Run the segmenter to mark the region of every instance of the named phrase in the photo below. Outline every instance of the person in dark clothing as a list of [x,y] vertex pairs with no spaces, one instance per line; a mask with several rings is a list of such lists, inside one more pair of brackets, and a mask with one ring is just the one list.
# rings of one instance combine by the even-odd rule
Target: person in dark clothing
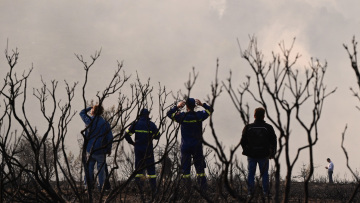
[[160,172],[162,180],[161,180],[165,187],[165,184],[169,184],[167,183],[172,180],[173,172],[173,164],[170,158],[168,153],[166,151],[166,153],[162,155],[163,160],[161,162],[161,170]]
[[[95,163],[97,163],[98,177],[99,185],[99,189],[101,190],[105,180],[106,154],[109,155],[111,154],[112,142],[113,136],[110,125],[105,119],[101,116],[104,110],[102,106],[97,105],[84,109],[80,112],[80,116],[84,122],[87,127],[85,133],[85,138],[87,142],[86,150],[89,156],[89,160],[88,171],[89,178],[85,177],[85,181],[89,179],[91,181],[87,185],[90,189],[94,183],[94,169]],[[90,111],[91,116],[86,114]],[[83,166],[86,166],[85,162]]]
[[[213,112],[213,108],[204,103],[197,99],[189,98],[185,101],[181,101],[167,112],[167,116],[177,122],[181,125],[181,163],[182,169],[183,179],[187,180],[186,183],[190,184],[191,158],[193,161],[197,174],[197,180],[200,185],[203,191],[206,187],[206,181],[205,170],[206,166],[204,157],[203,152],[203,133],[202,122],[208,118]],[[198,111],[194,111],[196,105],[201,106],[206,110]],[[186,104],[187,112],[179,112]]]
[[[154,123],[150,120],[149,116],[150,112],[146,109],[142,109],[140,113],[139,118],[132,123],[128,129],[125,134],[125,138],[128,143],[134,146],[135,156],[135,166],[137,173],[135,177],[137,183],[141,192],[142,192],[142,180],[145,179],[144,170],[146,168],[152,191],[153,197],[156,192],[156,177],[154,156],[153,145],[153,139],[159,140],[160,135],[159,131]],[[135,134],[135,141],[132,140],[130,136]]]
[[241,144],[243,151],[243,155],[247,155],[248,165],[248,195],[251,197],[254,193],[254,189],[256,166],[259,165],[259,168],[262,179],[263,192],[266,197],[269,193],[269,177],[268,173],[269,165],[269,159],[274,158],[276,151],[277,144],[276,135],[274,130],[272,126],[264,121],[265,113],[265,109],[260,107],[255,109],[254,117],[255,121],[252,123],[245,126],[242,132]]

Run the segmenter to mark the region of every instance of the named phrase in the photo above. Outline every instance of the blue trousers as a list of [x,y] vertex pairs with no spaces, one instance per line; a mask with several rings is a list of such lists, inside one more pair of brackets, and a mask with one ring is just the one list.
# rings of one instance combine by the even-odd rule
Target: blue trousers
[[141,179],[144,178],[144,169],[146,169],[149,176],[149,180],[153,194],[156,190],[156,176],[154,156],[153,151],[147,152],[146,150],[144,151],[135,149],[135,166],[136,170],[138,170],[136,177],[136,181],[141,191],[142,186],[142,182]]
[[329,170],[328,171],[329,183],[333,183],[333,177],[332,179],[333,173],[333,171]]
[[260,173],[262,180],[263,191],[266,195],[268,193],[269,185],[269,176],[268,172],[269,168],[269,159],[267,158],[253,158],[249,157],[247,158],[248,162],[248,192],[249,194],[253,194],[254,192],[255,178],[256,168],[258,164],[259,166]]
[[[94,183],[94,171],[95,163],[97,164],[98,176],[99,185],[99,189],[101,189],[104,183],[105,177],[105,167],[106,155],[104,154],[94,154],[90,157],[89,158],[89,174],[90,184],[88,184],[88,187],[91,188]],[[85,177],[85,182],[86,180],[86,175]]]
[[[141,170],[137,173],[139,174],[143,174],[144,173],[144,169],[147,169],[148,176],[149,175],[155,175],[155,167],[154,163],[155,163],[154,159],[154,155],[152,151],[150,152],[143,151],[141,150],[136,150],[135,148],[135,166],[136,170]],[[141,169],[142,167],[143,169]]]
[[202,145],[201,145],[197,147],[182,147],[181,150],[181,162],[182,168],[183,178],[190,178],[191,164],[191,158],[193,158],[193,162],[196,170],[197,176],[197,180],[203,190],[204,189],[206,188],[205,163],[203,152]]

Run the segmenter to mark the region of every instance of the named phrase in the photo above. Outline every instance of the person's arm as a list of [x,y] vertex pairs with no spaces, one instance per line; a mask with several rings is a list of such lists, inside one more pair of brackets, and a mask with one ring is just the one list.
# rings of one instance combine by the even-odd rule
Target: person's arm
[[131,138],[131,137],[134,133],[133,126],[135,125],[131,124],[131,127],[130,125],[129,129],[126,130],[125,134],[125,138],[128,143],[132,145],[136,144],[135,143]]
[[174,121],[178,122],[182,119],[180,119],[180,114],[176,112],[178,112],[178,110],[179,110],[185,106],[185,102],[184,101],[180,101],[177,105],[173,107],[167,112],[167,116],[173,120],[176,120]]
[[158,140],[160,137],[160,133],[157,127],[153,122],[152,125],[152,130],[151,130],[153,133],[153,139],[154,139]]
[[159,140],[160,136],[160,133],[158,129],[155,129],[154,131],[155,133],[153,135],[153,139]]
[[274,130],[272,126],[270,126],[271,128],[270,127],[271,142],[270,147],[271,147],[270,151],[271,149],[270,154],[270,158],[275,158],[275,156],[277,149],[277,138]]
[[243,150],[242,154],[245,155],[247,155],[248,151],[248,141],[246,137],[246,134],[248,126],[247,124],[243,129],[242,134],[241,141],[240,139],[240,144]]
[[213,108],[205,103],[203,103],[198,99],[195,100],[195,101],[198,106],[202,106],[205,110],[205,114],[204,112],[203,115],[201,119],[204,120],[208,118],[213,112],[214,111]]
[[89,125],[91,122],[90,116],[86,114],[88,113],[86,112],[89,112],[92,108],[93,107],[89,107],[87,108],[86,108],[81,111],[80,110],[80,114],[79,112],[80,116],[86,125]]

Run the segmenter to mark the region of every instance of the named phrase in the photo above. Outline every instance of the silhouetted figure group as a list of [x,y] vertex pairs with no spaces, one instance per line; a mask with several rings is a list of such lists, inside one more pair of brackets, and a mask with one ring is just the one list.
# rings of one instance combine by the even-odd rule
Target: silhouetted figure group
[[[182,177],[189,190],[191,187],[190,174],[192,159],[197,173],[197,181],[202,191],[206,189],[206,179],[205,168],[206,166],[203,151],[202,122],[210,116],[213,111],[211,107],[197,99],[189,98],[185,101],[181,101],[167,112],[167,116],[181,125],[181,163]],[[85,174],[88,174],[85,178],[88,188],[94,184],[94,165],[97,164],[99,182],[98,189],[101,190],[104,184],[106,177],[105,173],[107,169],[106,164],[106,154],[111,155],[112,134],[109,123],[102,118],[103,109],[101,106],[97,106],[87,108],[81,111],[80,115],[86,125],[85,134],[85,140],[89,159],[83,161],[85,168]],[[142,109],[138,117],[134,120],[126,131],[125,138],[128,143],[134,146],[135,158],[135,179],[141,194],[144,180],[148,177],[150,184],[153,197],[155,196],[157,191],[156,182],[156,178],[153,141],[160,138],[160,133],[156,125],[150,119],[148,109]],[[170,158],[167,155],[164,159],[164,165],[169,165]],[[195,106],[200,106],[205,109],[201,111],[195,111]],[[181,109],[186,106],[186,112],[181,112]],[[168,171],[164,171],[165,175],[170,175]],[[91,110],[91,116],[86,114]],[[134,141],[130,136],[135,135]],[[144,173],[146,168],[147,176]]]
[[[180,124],[181,132],[181,169],[182,179],[187,189],[191,191],[191,165],[194,164],[197,178],[197,184],[202,192],[207,190],[207,183],[205,171],[206,165],[203,150],[203,128],[202,123],[214,112],[213,108],[197,99],[189,98],[185,101],[181,101],[167,112],[167,116],[176,122]],[[257,164],[262,178],[262,183],[264,196],[269,196],[269,159],[273,159],[276,153],[277,142],[275,133],[273,127],[264,121],[265,113],[265,108],[256,108],[254,114],[255,121],[245,126],[242,132],[241,142],[240,143],[243,149],[243,155],[247,156],[248,164],[248,195],[251,199],[254,193],[255,175]],[[82,160],[85,167],[85,180],[90,190],[94,184],[94,167],[96,162],[98,173],[98,189],[109,189],[109,185],[103,183],[108,179],[106,175],[107,169],[106,160],[106,156],[111,154],[112,141],[113,137],[109,123],[100,115],[103,113],[103,107],[97,105],[85,109],[80,112],[81,119],[86,123],[85,134],[86,150],[88,154],[87,160]],[[141,193],[143,192],[144,179],[148,179],[151,187],[152,197],[154,198],[157,193],[157,188],[153,140],[157,140],[161,137],[158,127],[150,120],[150,113],[148,109],[142,109],[137,117],[131,124],[125,133],[125,139],[129,144],[134,146],[135,158],[135,181]],[[163,156],[163,169],[162,174],[171,176],[171,161],[167,154]],[[332,173],[333,165],[329,158],[329,179],[331,183],[330,170]],[[196,106],[202,107],[205,110],[195,111]],[[186,111],[181,111],[184,106],[186,106]],[[134,141],[130,136],[135,135]],[[90,111],[91,116],[86,114]]]

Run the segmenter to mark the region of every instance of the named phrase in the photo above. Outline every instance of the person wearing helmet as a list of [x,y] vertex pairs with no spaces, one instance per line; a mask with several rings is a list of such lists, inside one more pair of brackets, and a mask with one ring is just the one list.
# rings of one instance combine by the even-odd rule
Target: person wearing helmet
[[[185,101],[181,101],[167,112],[167,116],[177,122],[181,125],[181,155],[182,177],[187,184],[191,184],[190,180],[191,162],[191,158],[193,158],[193,162],[197,173],[197,181],[200,186],[201,190],[206,189],[206,182],[205,169],[206,165],[203,153],[203,129],[202,122],[208,118],[213,112],[213,108],[204,103],[197,99],[189,98]],[[199,111],[195,111],[196,105],[204,108],[204,110]],[[179,112],[186,105],[187,112]]]
[[[125,138],[128,143],[134,146],[135,156],[135,168],[137,172],[135,179],[141,193],[142,193],[142,189],[143,181],[146,177],[144,174],[144,169],[147,168],[147,174],[150,182],[153,198],[156,192],[156,177],[154,156],[152,139],[156,139],[158,140],[160,136],[159,131],[155,124],[150,120],[149,116],[150,112],[146,109],[142,109],[138,118],[132,123],[128,129],[125,134]],[[131,135],[135,134],[135,141],[132,140]]]

